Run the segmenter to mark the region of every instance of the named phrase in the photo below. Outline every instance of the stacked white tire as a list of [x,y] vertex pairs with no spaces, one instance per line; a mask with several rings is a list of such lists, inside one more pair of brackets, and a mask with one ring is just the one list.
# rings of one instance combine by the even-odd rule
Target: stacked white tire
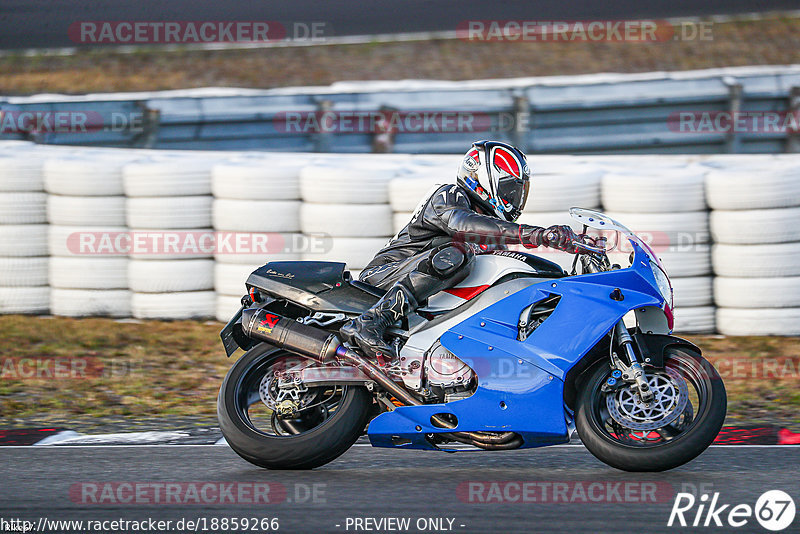
[[[212,159],[183,157],[154,158],[133,162],[125,166],[122,171],[124,189],[127,196],[127,220],[133,241],[144,246],[133,245],[127,271],[131,293],[131,315],[139,319],[192,319],[214,317],[216,301],[213,285],[213,260],[214,233],[211,229],[211,177]],[[167,247],[168,240],[177,245]],[[147,236],[140,241],[135,240],[140,236]]]
[[800,167],[787,165],[783,168],[768,170],[755,168],[733,172],[720,170],[709,173],[706,186],[709,205],[713,208],[710,227],[715,242],[712,255],[714,270],[717,276],[714,283],[718,331],[727,335],[800,335]]
[[392,208],[395,213],[412,213],[417,207],[421,201],[429,197],[432,192],[440,185],[447,183],[453,183],[453,178],[448,179],[449,175],[441,175],[437,174],[437,167],[429,170],[408,175],[400,176],[390,181],[389,188],[389,201]]
[[300,176],[301,164],[268,156],[232,159],[215,165],[212,172],[212,188],[214,195],[213,222],[220,244],[214,255],[215,261],[213,277],[216,294],[215,318],[226,323],[239,308],[241,298],[246,292],[245,281],[251,272],[266,263],[274,261],[297,261],[302,258],[301,251],[309,242],[300,233]]
[[[676,331],[687,333],[706,333],[714,331],[714,311],[712,300],[712,276],[710,260],[709,218],[704,195],[704,170],[690,167],[651,169],[646,167],[609,173],[603,177],[601,193],[605,213],[632,230],[649,244],[660,258],[673,283]],[[613,258],[621,264],[626,266],[623,253]],[[623,250],[630,250],[625,242]]]
[[385,162],[345,160],[328,164],[312,164],[304,166],[300,173],[300,187],[301,197],[305,202],[318,203],[349,204],[354,202],[368,204],[384,204],[389,203],[389,183],[399,172],[396,162],[392,161]]
[[413,212],[392,212],[392,219],[393,233],[397,234],[403,230],[410,222],[413,216]]
[[126,232],[125,200],[122,182],[122,168],[131,158],[120,152],[102,152],[87,150],[75,154],[51,158],[44,162],[44,184],[48,194],[49,248],[50,255],[49,282],[51,289],[51,310],[53,314],[67,316],[99,316],[130,317],[130,296],[127,279],[127,254],[115,245],[118,236]]
[[321,239],[322,248],[303,252],[303,259],[311,261],[331,261],[344,262],[352,274],[363,269],[394,234],[393,209],[390,203],[390,183],[398,173],[396,162],[372,162],[361,166],[351,165],[309,165],[303,168],[300,174],[300,186],[303,203],[300,220],[303,234]]
[[47,313],[50,303],[50,291],[47,278],[48,271],[46,209],[46,195],[43,191],[42,162],[40,158],[30,153],[25,145],[19,145],[18,150],[11,146],[0,155],[0,313]]
[[396,177],[389,183],[389,200],[392,211],[392,234],[398,234],[410,221],[414,212],[422,201],[427,199],[441,184],[453,182],[452,178],[448,179],[455,172],[449,167],[432,166],[425,168],[418,168],[412,173]]
[[534,213],[567,211],[570,207],[595,208],[600,207],[600,187],[603,174],[601,170],[585,165],[568,165],[545,168],[537,171],[536,165],[532,165],[531,192],[525,207],[525,212]]

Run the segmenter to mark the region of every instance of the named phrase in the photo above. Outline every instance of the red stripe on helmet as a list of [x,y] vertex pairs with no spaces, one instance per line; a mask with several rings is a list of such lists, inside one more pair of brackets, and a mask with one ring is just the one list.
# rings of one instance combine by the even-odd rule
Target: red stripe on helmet
[[500,147],[494,151],[493,160],[494,165],[500,169],[518,178],[521,178],[521,173],[519,164],[515,156],[507,150]]

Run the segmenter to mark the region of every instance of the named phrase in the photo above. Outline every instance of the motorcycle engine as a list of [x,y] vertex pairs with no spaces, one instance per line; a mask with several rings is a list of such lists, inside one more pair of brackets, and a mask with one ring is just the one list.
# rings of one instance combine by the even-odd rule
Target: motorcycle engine
[[429,385],[445,388],[449,388],[457,386],[463,386],[469,384],[474,374],[471,368],[464,362],[441,345],[437,343],[434,347],[428,354],[425,363],[426,375]]
[[474,372],[468,365],[437,342],[426,354],[404,362],[406,371],[403,375],[403,379],[407,387],[434,397],[442,403],[469,397],[474,391],[477,384]]

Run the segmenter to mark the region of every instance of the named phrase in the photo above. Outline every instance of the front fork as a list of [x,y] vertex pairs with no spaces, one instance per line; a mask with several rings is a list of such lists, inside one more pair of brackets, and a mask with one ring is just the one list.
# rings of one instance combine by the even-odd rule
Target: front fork
[[625,326],[624,321],[621,319],[616,325],[614,331],[614,335],[618,346],[626,355],[630,365],[625,365],[612,351],[612,364],[617,367],[622,371],[622,378],[627,381],[633,381],[638,389],[642,402],[647,403],[652,402],[654,395],[650,388],[641,363],[633,347],[633,340]]

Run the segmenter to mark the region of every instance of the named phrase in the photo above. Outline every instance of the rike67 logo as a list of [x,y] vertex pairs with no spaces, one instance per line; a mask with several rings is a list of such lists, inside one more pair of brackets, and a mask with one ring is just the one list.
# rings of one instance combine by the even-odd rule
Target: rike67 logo
[[710,497],[705,493],[697,497],[691,493],[677,493],[668,521],[666,526],[693,527],[726,527],[739,528],[745,526],[754,518],[764,528],[770,531],[781,531],[790,526],[794,520],[796,511],[795,504],[791,496],[782,490],[771,490],[762,494],[756,501],[754,506],[744,503],[734,504],[720,502],[720,492],[716,492]]

